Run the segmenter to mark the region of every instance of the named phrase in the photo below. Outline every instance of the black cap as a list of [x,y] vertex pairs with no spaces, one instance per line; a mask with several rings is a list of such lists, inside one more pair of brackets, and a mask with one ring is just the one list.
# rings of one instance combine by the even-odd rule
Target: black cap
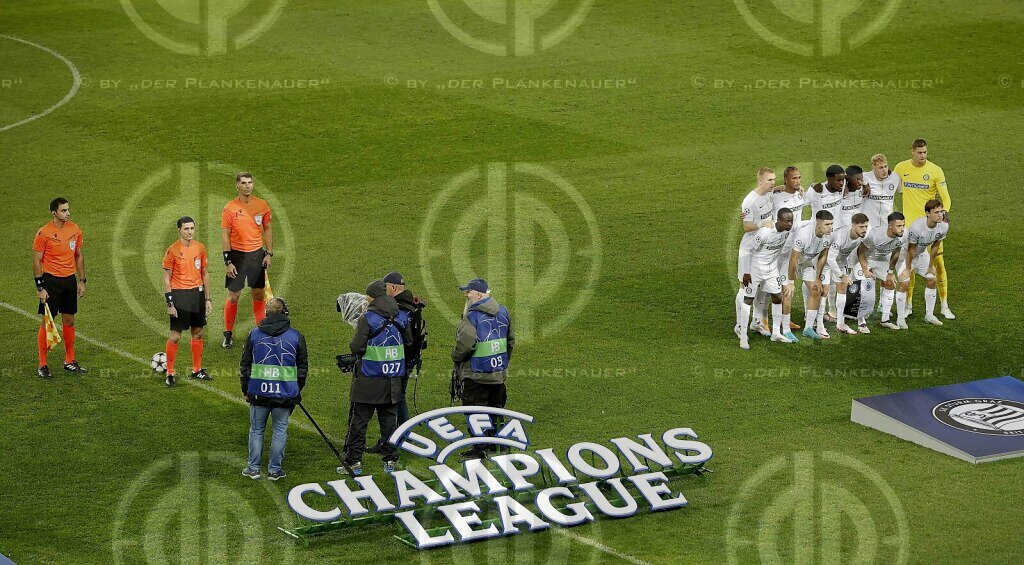
[[384,281],[380,280],[375,280],[368,285],[366,289],[366,294],[371,298],[378,298],[386,295],[386,287]]
[[383,282],[392,284],[401,285],[406,285],[403,277],[400,272],[395,271],[390,272],[383,278]]
[[467,284],[459,287],[461,291],[465,291],[472,290],[480,292],[485,293],[489,292],[488,284],[484,279],[480,278],[474,278],[467,282]]

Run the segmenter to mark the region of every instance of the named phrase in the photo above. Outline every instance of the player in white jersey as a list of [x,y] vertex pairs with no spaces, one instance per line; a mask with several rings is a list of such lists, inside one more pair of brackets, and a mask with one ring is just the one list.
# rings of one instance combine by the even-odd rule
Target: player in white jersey
[[813,184],[807,194],[807,202],[811,208],[811,218],[815,218],[818,211],[825,210],[831,213],[834,219],[838,214],[844,191],[846,174],[844,168],[837,164],[833,164],[826,169],[826,182]]
[[861,211],[867,215],[869,220],[869,229],[886,224],[888,215],[893,211],[895,195],[902,191],[902,182],[899,176],[891,173],[886,156],[882,154],[877,154],[872,157],[872,170],[864,174],[865,188],[865,196],[861,206]]
[[871,333],[864,318],[858,318],[858,330],[854,330],[846,324],[844,315],[847,298],[846,293],[856,274],[858,261],[863,273],[868,273],[870,269],[866,258],[861,258],[857,252],[868,230],[869,221],[867,216],[863,213],[857,213],[852,216],[850,226],[842,226],[833,232],[832,242],[827,258],[827,263],[831,280],[837,285],[837,330],[846,334]]
[[[814,218],[819,211],[825,210],[831,213],[834,219],[839,216],[846,183],[846,170],[837,163],[826,168],[826,182],[812,185],[808,195],[808,202],[811,208],[811,217]],[[826,316],[825,320],[829,322],[834,321],[834,317]],[[805,310],[808,303],[805,299]]]
[[[905,216],[899,212],[892,212],[887,218],[887,225],[876,227],[870,230],[858,250],[858,255],[861,261],[867,260],[870,270],[864,274],[882,281],[883,288],[881,292],[880,309],[882,313],[881,325],[890,329],[906,329],[905,320],[902,324],[898,322],[905,318],[906,298],[906,282],[898,281],[895,272],[905,239]],[[895,325],[890,320],[893,301],[896,296],[897,282],[902,292],[903,299],[897,302],[898,321]]]
[[797,167],[791,166],[785,169],[783,177],[783,185],[775,187],[771,195],[773,207],[773,214],[777,217],[778,211],[785,207],[793,212],[794,218],[792,231],[797,231],[804,225],[803,211],[807,203],[805,191],[801,184],[802,178],[801,171]]
[[817,211],[813,220],[808,222],[800,231],[793,234],[793,245],[788,265],[788,275],[786,296],[792,296],[794,290],[794,282],[798,277],[803,283],[803,290],[808,299],[804,335],[813,339],[829,338],[824,326],[823,319],[818,312],[823,289],[827,287],[827,275],[824,271],[827,253],[830,246],[834,219],[831,213],[825,210]]
[[[802,176],[800,170],[793,165],[785,169],[783,177],[784,185],[775,187],[772,193],[773,211],[776,218],[779,210],[786,207],[793,212],[794,218],[791,232],[796,233],[807,221],[803,220],[803,210],[807,207],[805,190],[801,183]],[[787,242],[780,257],[780,272],[787,273],[789,256],[792,250],[792,236]],[[796,324],[789,323],[789,328],[783,328],[785,335],[793,340],[796,339],[791,330],[799,328]],[[784,317],[788,318],[792,297],[784,302]],[[754,320],[756,330],[760,320]]]
[[779,211],[778,218],[772,228],[761,228],[755,232],[748,254],[741,285],[736,297],[737,323],[734,330],[740,341],[740,348],[749,349],[747,334],[751,308],[756,294],[760,291],[770,294],[772,299],[772,341],[790,342],[780,331],[782,320],[782,292],[785,279],[778,271],[778,256],[781,252],[792,226],[793,215],[791,211],[784,209]]
[[849,226],[853,215],[861,211],[861,208],[864,197],[864,187],[863,172],[862,168],[856,165],[851,165],[845,169],[845,186],[842,198],[840,204],[840,209],[837,217],[835,223],[837,229],[841,226]]
[[[944,324],[933,314],[937,297],[936,268],[935,259],[939,251],[941,242],[948,234],[949,224],[945,220],[944,209],[941,200],[931,199],[925,205],[925,216],[917,219],[909,226],[900,261],[903,267],[900,273],[900,281],[908,283],[915,272],[926,279],[925,301],[926,307],[925,322],[940,326]],[[906,289],[903,289],[902,300],[906,303]]]
[[775,172],[768,168],[761,168],[758,173],[758,180],[756,188],[747,194],[741,203],[741,216],[744,234],[741,241],[737,273],[737,278],[741,281],[747,261],[746,255],[757,230],[764,227],[772,227],[775,223],[772,219],[773,212],[772,207],[771,191],[775,182]]
[[[741,205],[740,212],[744,233],[740,244],[737,268],[737,279],[742,280],[749,251],[755,232],[762,227],[770,227],[774,226],[771,191],[775,183],[776,176],[773,170],[763,166],[758,172],[756,188],[746,195]],[[765,296],[761,294],[755,302],[754,310],[755,320],[762,320]],[[762,325],[758,321],[757,326]]]
[[[845,184],[842,197],[836,218],[835,225],[836,229],[849,226],[853,215],[859,212],[864,197],[863,170],[858,165],[850,165],[845,170]],[[837,306],[837,293],[836,282],[834,279],[828,288],[828,305],[829,321],[835,320],[837,324],[841,322],[841,311]]]

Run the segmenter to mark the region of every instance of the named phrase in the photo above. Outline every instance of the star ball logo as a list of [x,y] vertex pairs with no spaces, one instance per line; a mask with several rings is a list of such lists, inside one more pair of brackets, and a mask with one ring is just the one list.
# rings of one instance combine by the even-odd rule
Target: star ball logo
[[[489,163],[463,171],[449,182],[429,207],[421,231],[419,252],[422,281],[432,304],[454,325],[461,319],[464,304],[456,287],[475,277],[484,278],[499,301],[509,305],[517,338],[526,342],[553,335],[577,316],[592,298],[601,267],[601,238],[595,216],[582,195],[566,180],[546,167],[527,163]],[[556,294],[566,286],[571,272],[572,278],[569,300],[556,298]]]
[[120,0],[123,9],[138,29],[151,40],[169,50],[182,54],[194,56],[213,56],[240,49],[252,43],[275,23],[284,7],[286,0],[156,0],[156,2],[139,0]]
[[907,563],[909,549],[909,525],[901,503],[892,488],[879,473],[861,461],[841,453],[827,451],[818,453],[803,451],[787,455],[780,455],[763,465],[744,483],[727,521],[726,532],[726,550],[729,563]]
[[933,407],[933,416],[942,423],[963,431],[987,435],[1024,436],[1024,402],[991,398],[964,398],[943,402]]
[[[166,166],[150,175],[127,198],[117,219],[111,244],[111,259],[116,283],[125,305],[141,321],[158,334],[166,334],[168,328],[166,311],[161,301],[152,299],[163,295],[162,259],[168,247],[177,239],[176,219],[188,215],[196,221],[195,239],[206,246],[211,291],[215,304],[224,300],[223,277],[225,273],[221,257],[221,216],[225,204],[237,196],[234,175],[242,169],[227,164],[186,162]],[[276,197],[259,179],[257,174],[254,195],[267,201],[273,213],[273,232],[275,248],[279,255],[274,261],[269,272],[273,277],[273,290],[283,293],[287,289],[292,274],[295,243],[287,212]],[[249,315],[240,308],[239,321]]]
[[862,46],[876,36],[896,33],[895,26],[889,26],[902,0],[772,0],[768,2],[756,2],[752,0],[734,0],[736,6],[748,26],[763,39],[782,50],[799,55],[828,57]]
[[443,27],[454,37],[469,47],[491,55],[519,57],[533,55],[555,46],[571,34],[582,22],[593,4],[593,0],[427,0],[430,10]]

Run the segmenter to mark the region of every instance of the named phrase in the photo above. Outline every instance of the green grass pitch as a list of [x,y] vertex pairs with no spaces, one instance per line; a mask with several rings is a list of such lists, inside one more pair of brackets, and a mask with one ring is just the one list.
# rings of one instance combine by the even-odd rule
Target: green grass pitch
[[[23,0],[0,5],[0,172],[5,245],[0,250],[0,398],[0,553],[19,563],[646,562],[1016,562],[1024,552],[1019,525],[1024,472],[1020,459],[975,466],[850,423],[851,398],[1024,372],[1021,344],[1020,132],[1024,130],[1024,17],[1016,1],[960,1],[776,2],[590,2],[556,3],[543,17],[506,26],[505,3],[406,0],[379,2],[304,0],[213,3]],[[218,348],[224,294],[216,224],[237,170],[249,170],[277,213],[273,290],[289,300],[294,325],[308,336],[312,370],[304,402],[334,439],[345,435],[349,381],[332,364],[352,335],[333,309],[334,298],[396,268],[429,303],[430,343],[416,401],[420,411],[447,405],[449,353],[461,297],[455,287],[471,275],[487,276],[521,332],[509,385],[509,408],[535,415],[534,444],[564,449],[576,442],[691,427],[716,451],[709,476],[672,482],[691,502],[687,508],[420,553],[394,540],[398,525],[376,525],[296,545],[275,529],[296,522],[281,500],[294,485],[336,479],[334,459],[300,413],[293,414],[283,482],[242,479],[248,423],[237,380],[238,354]],[[828,163],[869,165],[874,152],[901,162],[916,136],[929,140],[931,159],[945,169],[953,201],[946,255],[955,320],[938,329],[921,322],[923,284],[917,286],[911,329],[786,346],[758,338],[742,353],[732,332],[739,203],[753,185],[757,167],[801,164],[806,181],[820,181]],[[91,374],[67,377],[51,351],[52,382],[35,377],[36,301],[30,281],[32,239],[57,195],[67,196],[84,235],[89,291],[80,302],[78,356]],[[199,220],[199,237],[210,248],[215,305],[208,331],[205,366],[216,376],[208,385],[165,388],[144,362],[164,347],[166,319],[159,284],[159,257],[176,236],[171,220],[186,212]],[[60,108],[14,127],[60,102],[73,85],[69,63],[81,74],[81,88]],[[239,341],[253,324],[247,293],[239,306]],[[367,455],[367,470],[379,474],[381,461]],[[188,346],[181,347],[179,369],[189,365]]]

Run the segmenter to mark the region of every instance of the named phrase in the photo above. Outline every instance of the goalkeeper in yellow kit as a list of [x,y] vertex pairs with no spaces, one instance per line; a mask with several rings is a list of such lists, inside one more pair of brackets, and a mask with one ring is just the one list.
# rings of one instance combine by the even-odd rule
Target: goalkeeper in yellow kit
[[[916,139],[912,144],[911,159],[903,161],[896,165],[894,171],[903,183],[903,211],[908,227],[915,220],[925,215],[924,204],[932,199],[940,199],[947,214],[951,208],[951,201],[942,168],[927,160],[928,146],[924,139]],[[943,241],[939,247],[934,262],[938,295],[941,301],[941,313],[947,320],[956,318],[949,307],[947,289],[948,278],[943,259]],[[907,314],[911,311],[912,295],[914,287],[914,277],[912,273],[907,294]],[[945,218],[948,224],[948,214]]]

